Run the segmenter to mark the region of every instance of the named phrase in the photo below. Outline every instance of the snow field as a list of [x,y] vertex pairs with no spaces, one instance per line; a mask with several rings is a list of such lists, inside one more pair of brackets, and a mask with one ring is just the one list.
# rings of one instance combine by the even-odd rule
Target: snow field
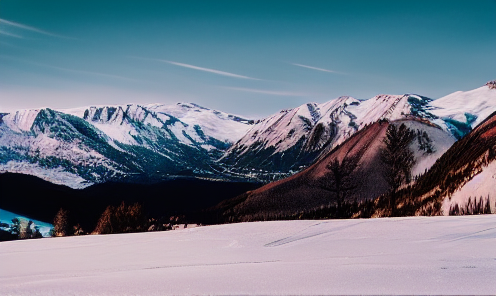
[[483,216],[427,217],[352,220],[284,221],[231,224],[163,232],[57,238],[0,243],[0,295],[241,295],[398,294],[496,294],[496,214]]

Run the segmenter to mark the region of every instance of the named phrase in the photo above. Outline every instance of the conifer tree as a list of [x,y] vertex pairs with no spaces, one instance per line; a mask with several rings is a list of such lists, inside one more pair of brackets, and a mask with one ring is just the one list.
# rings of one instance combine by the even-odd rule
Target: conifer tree
[[69,235],[68,226],[68,211],[65,210],[61,208],[57,213],[54,219],[53,223],[54,227],[53,232],[52,231],[53,236],[64,236]]
[[319,188],[320,187],[330,192],[334,193],[335,199],[337,203],[337,216],[339,217],[342,213],[342,206],[346,194],[357,187],[354,180],[351,177],[352,172],[355,170],[358,164],[359,158],[358,156],[345,156],[340,163],[337,158],[331,161],[326,167],[328,171],[325,173],[324,178],[321,179]]
[[404,124],[401,124],[398,128],[395,124],[390,124],[387,131],[385,140],[384,138],[385,148],[381,152],[381,158],[385,166],[383,173],[384,178],[388,183],[390,187],[390,201],[391,215],[394,216],[396,211],[396,193],[399,187],[403,184],[411,181],[411,172],[412,168],[415,163],[414,155],[409,146],[412,141],[416,137],[416,133]]

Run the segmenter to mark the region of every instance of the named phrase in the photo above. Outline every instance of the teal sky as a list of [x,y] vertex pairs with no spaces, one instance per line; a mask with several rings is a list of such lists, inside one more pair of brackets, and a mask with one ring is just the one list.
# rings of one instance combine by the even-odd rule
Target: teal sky
[[496,78],[496,1],[242,1],[84,1],[48,0],[44,1],[0,0],[0,112],[39,107],[65,108],[92,105],[136,103],[161,103],[192,102],[211,108],[251,117],[260,117],[308,102],[324,102],[343,95],[364,99],[383,93],[392,94],[415,93],[436,99],[455,91],[474,89]]

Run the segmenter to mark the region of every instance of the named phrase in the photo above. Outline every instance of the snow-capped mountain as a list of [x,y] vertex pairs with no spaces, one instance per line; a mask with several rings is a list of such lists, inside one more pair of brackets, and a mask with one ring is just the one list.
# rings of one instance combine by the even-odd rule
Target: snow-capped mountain
[[379,95],[369,100],[361,101],[351,97],[343,97],[321,104],[311,103],[289,110],[284,110],[279,113],[258,122],[249,130],[247,134],[228,150],[221,160],[239,167],[248,166],[262,167],[269,170],[293,170],[311,163],[323,152],[333,148],[367,125],[381,119],[396,120],[404,117],[409,114],[412,107],[409,103],[410,98],[418,100],[423,104],[426,98],[410,95]]
[[411,119],[403,119],[390,122],[381,121],[368,125],[343,142],[340,146],[325,154],[309,167],[293,176],[268,184],[262,187],[244,194],[242,198],[236,198],[231,202],[225,202],[230,206],[219,211],[226,221],[246,221],[261,220],[271,217],[288,217],[294,214],[313,209],[327,204],[336,202],[336,195],[324,186],[329,178],[329,166],[336,160],[343,164],[343,159],[357,159],[353,169],[349,174],[346,186],[350,188],[346,193],[345,201],[349,202],[369,200],[387,192],[390,187],[383,173],[387,168],[381,158],[381,152],[385,147],[384,141],[389,125],[399,126],[403,124],[417,135],[411,142],[409,148],[413,153],[415,164],[412,168],[411,174],[415,177],[423,173],[430,168],[441,155],[452,146],[456,139],[452,135],[429,122],[412,117]]
[[309,103],[293,109],[285,110],[262,120],[257,121],[247,134],[243,137],[227,151],[220,160],[233,166],[240,171],[249,171],[255,169],[262,169],[273,172],[278,171],[298,170],[311,164],[316,159],[338,146],[355,133],[367,125],[382,119],[392,121],[402,119],[418,118],[451,133],[455,138],[459,139],[465,135],[490,114],[496,110],[496,89],[491,88],[489,84],[480,88],[466,92],[457,92],[437,100],[413,94],[397,95],[379,95],[365,101],[361,101],[351,97],[343,97],[321,104]]
[[92,184],[112,180],[142,176],[159,178],[171,174],[185,174],[207,176],[214,174],[210,166],[234,141],[242,136],[250,127],[251,121],[226,113],[208,109],[194,104],[179,104],[173,106],[155,105],[135,105],[91,107],[56,111],[51,109],[25,110],[0,116],[0,170],[34,175],[58,184],[64,184],[74,188],[83,188]]
[[495,82],[488,82],[485,86],[472,90],[464,92],[460,91],[451,94],[436,100],[429,103],[429,112],[433,114],[443,121],[434,121],[453,133],[458,138],[462,137],[488,117],[492,113],[496,110],[496,89],[490,85]]
[[251,179],[269,181],[283,178],[312,164],[366,126],[382,119],[390,121],[414,118],[450,133],[458,140],[468,133],[488,115],[496,110],[496,90],[493,84],[489,83],[485,86],[468,92],[457,92],[434,101],[428,98],[413,94],[397,95],[379,95],[364,101],[349,97],[341,97],[322,104],[309,103],[293,109],[283,110],[269,117],[255,121],[192,104],[179,103],[171,106],[157,104],[137,105],[96,106],[62,110],[42,109],[22,110],[8,114],[0,114],[0,172],[14,172],[34,175],[58,184],[79,188],[110,180],[162,179],[170,175],[181,175],[210,177],[230,179]]

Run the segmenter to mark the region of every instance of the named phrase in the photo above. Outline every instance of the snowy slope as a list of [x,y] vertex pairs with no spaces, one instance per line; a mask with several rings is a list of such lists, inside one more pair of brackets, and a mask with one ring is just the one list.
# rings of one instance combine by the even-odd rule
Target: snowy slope
[[492,113],[496,110],[495,106],[496,94],[496,89],[492,89],[487,86],[482,86],[482,87],[472,90],[464,92],[460,91],[451,94],[431,102],[430,104],[433,108],[430,112],[442,118],[448,117],[461,122],[466,122],[467,118],[465,114],[471,114],[477,117],[474,121],[470,122],[473,127],[479,124]]
[[253,122],[252,120],[245,119],[238,116],[215,110],[208,109],[193,103],[179,103],[175,105],[160,105],[162,104],[147,105],[146,108],[154,112],[171,115],[179,119],[190,126],[200,125],[205,135],[231,144],[235,142],[245,135]]
[[[132,135],[138,134],[126,120],[127,119],[140,122],[144,124],[159,128],[170,124],[175,136],[186,144],[191,145],[190,137],[197,141],[202,141],[201,135],[194,126],[198,126],[205,136],[210,137],[228,143],[233,143],[243,136],[250,127],[250,120],[215,110],[208,109],[198,105],[190,103],[179,103],[175,105],[152,104],[146,105],[134,105],[98,106],[59,110],[65,113],[71,114],[85,119],[102,130],[110,137],[122,143],[131,144],[137,144]],[[184,132],[188,135],[184,137]]]
[[[4,116],[4,124],[0,123],[0,172],[13,172],[34,175],[57,184],[62,184],[77,188],[85,188],[106,175],[111,176],[121,174],[120,165],[103,154],[114,148],[108,146],[102,134],[95,130],[91,130],[91,126],[85,126],[83,122],[54,111],[49,109],[36,110],[36,115],[33,121],[33,116],[27,117],[31,120],[16,121],[20,112],[11,117]],[[84,177],[83,172],[87,172],[88,176]],[[26,111],[26,115],[34,112]],[[86,134],[80,134],[83,129]],[[99,151],[93,147],[100,147]]]
[[330,151],[367,125],[382,119],[391,121],[413,117],[425,117],[419,112],[412,112],[412,100],[417,101],[419,106],[424,108],[430,100],[416,95],[379,95],[363,102],[350,97],[343,97],[321,104],[311,103],[289,110],[284,110],[277,114],[256,123],[243,138],[242,138],[225,153],[221,160],[236,167],[261,168],[271,171],[290,170],[297,169],[310,164],[318,157]]
[[[434,126],[412,120],[402,120],[397,123],[403,123],[410,129],[417,133],[417,137],[411,143],[409,148],[414,154],[415,163],[411,172],[412,176],[417,176],[423,174],[426,170],[430,169],[435,162],[455,143],[456,139],[449,133]],[[422,137],[427,134],[427,138]]]
[[482,196],[484,204],[489,195],[491,210],[495,210],[496,186],[496,111],[466,135],[453,144],[432,166],[432,167],[409,187],[399,191],[399,201],[415,204],[410,214],[421,215],[432,215],[449,214],[450,207],[457,205],[464,209],[470,197],[473,202],[475,197],[479,201]]
[[473,177],[473,178],[457,191],[449,198],[444,198],[442,205],[442,212],[444,215],[448,215],[451,207],[456,205],[461,206],[465,205],[469,198],[473,201],[475,198],[478,202],[481,198],[485,203],[488,198],[492,212],[496,212],[496,161],[494,161],[486,167],[483,167],[481,172]]
[[[180,103],[168,106],[159,104],[139,105],[94,106],[62,110],[40,109],[19,111],[8,114],[0,114],[0,171],[18,172],[35,175],[56,183],[78,188],[109,180],[128,180],[141,176],[162,179],[168,175],[181,174],[219,178],[269,181],[283,178],[310,165],[367,125],[382,119],[391,121],[415,118],[426,122],[459,139],[467,134],[492,112],[496,111],[496,89],[485,86],[471,91],[455,93],[434,101],[428,98],[413,94],[399,95],[378,95],[364,102],[350,97],[341,97],[322,104],[309,103],[293,109],[284,110],[267,118],[255,121],[207,108],[191,103]],[[443,150],[452,144],[453,139],[431,128],[438,142],[444,139],[437,154],[433,154],[418,167],[415,172],[420,172],[431,165]]]
[[58,238],[0,243],[0,259],[4,268],[0,268],[0,295],[272,295],[389,294],[458,294],[496,294],[494,275],[496,271],[496,215],[455,217],[421,217],[359,220],[289,221],[231,224],[162,232]]
[[221,154],[250,128],[252,122],[243,118],[192,104],[180,104],[174,106],[150,105],[95,106],[55,111],[50,109],[24,110],[6,114],[0,114],[0,172],[14,172],[34,175],[57,184],[62,184],[75,188],[83,188],[95,183],[133,178],[139,175],[147,179],[151,177],[161,179],[171,174],[210,176],[217,173],[210,168]]
[[26,131],[24,132],[30,131],[32,125],[40,110],[38,108],[33,110],[21,110],[14,113],[7,114],[2,117],[3,122],[12,130],[18,132]]
[[[343,142],[359,130],[372,123],[385,118],[390,121],[415,118],[425,121],[459,139],[466,135],[479,123],[496,110],[496,89],[486,86],[474,90],[465,92],[457,92],[436,100],[413,94],[397,95],[379,95],[365,101],[361,101],[350,97],[343,97],[321,104],[309,103],[293,109],[282,111],[265,119],[256,122],[252,129],[224,154],[220,161],[232,166],[239,172],[261,169],[271,172],[298,170],[308,165]],[[440,136],[447,139],[445,146],[450,146],[453,142],[450,137]],[[433,158],[430,163],[436,160]]]

